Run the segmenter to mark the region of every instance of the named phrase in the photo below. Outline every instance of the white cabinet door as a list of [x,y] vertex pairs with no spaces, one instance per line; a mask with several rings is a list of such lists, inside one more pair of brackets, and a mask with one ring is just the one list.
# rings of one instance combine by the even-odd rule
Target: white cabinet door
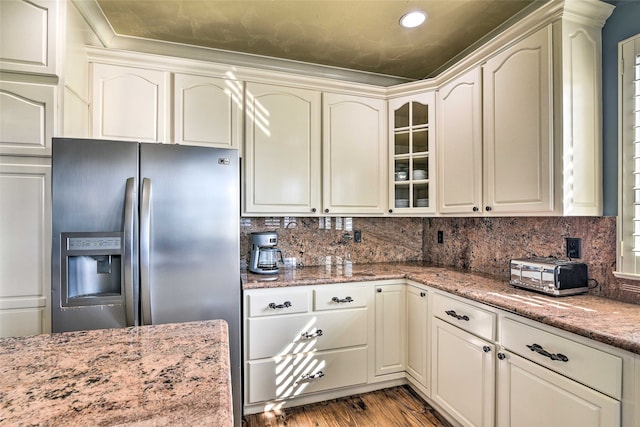
[[168,92],[169,72],[97,63],[91,63],[92,81],[92,137],[100,139],[131,140],[145,142],[167,142],[166,119],[168,104],[166,97]]
[[13,336],[30,335],[50,332],[50,281],[51,231],[51,174],[50,159],[21,157],[0,157],[0,336]]
[[7,71],[13,71],[23,73],[48,74],[53,75],[57,74],[56,66],[57,62],[57,56],[59,8],[65,8],[65,2],[54,0],[1,0],[0,5],[0,69]]
[[375,376],[405,371],[406,327],[406,299],[405,295],[406,289],[404,284],[375,286]]
[[425,213],[436,213],[436,197],[435,120],[435,92],[426,92],[420,94],[389,100],[389,153],[390,161],[389,212],[398,214]]
[[427,291],[417,287],[411,286],[407,286],[406,290],[407,302],[406,310],[407,314],[407,336],[406,371],[410,375],[424,387],[429,388],[428,373],[429,350],[428,341],[428,304]]
[[552,67],[551,26],[548,26],[490,58],[483,67],[484,155],[485,159],[484,178],[485,209],[497,214],[524,212],[531,213],[547,213],[553,211],[553,167],[552,104],[553,100],[552,85]]
[[494,345],[437,318],[432,318],[432,376],[431,395],[434,401],[451,414],[464,426],[481,426],[490,427],[494,426],[495,380]]
[[327,93],[323,95],[323,214],[384,214],[387,207],[387,180],[386,105],[384,100],[355,96]]
[[244,169],[244,214],[312,214],[320,210],[320,92],[308,90],[289,88],[282,86],[246,83],[246,129],[243,165]]
[[173,98],[174,106],[174,142],[179,144],[208,146],[226,148],[239,148],[242,135],[242,109],[243,87],[240,81],[184,74],[174,74]]
[[437,116],[438,192],[438,211],[445,214],[458,213],[470,215],[474,213],[482,213],[482,107],[481,68],[474,68],[442,86],[438,92]]
[[611,426],[619,426],[621,421],[620,402],[527,360],[508,352],[502,351],[498,364],[498,395],[497,408],[498,427],[517,427],[540,426],[551,427],[584,426],[602,427]]
[[56,88],[52,86],[36,84],[9,82],[0,82],[0,154],[30,155],[45,156],[51,155],[51,140],[56,128]]

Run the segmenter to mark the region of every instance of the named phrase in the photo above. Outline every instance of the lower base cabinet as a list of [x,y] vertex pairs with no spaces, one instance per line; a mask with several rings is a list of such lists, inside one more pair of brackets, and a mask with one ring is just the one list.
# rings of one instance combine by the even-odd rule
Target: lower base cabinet
[[462,424],[466,426],[484,426],[489,427],[494,425],[495,354],[494,345],[467,332],[434,317],[432,321],[432,383],[431,396],[434,401]]
[[549,427],[585,426],[600,427],[619,426],[621,422],[621,409],[620,402],[594,390],[509,352],[500,352],[498,367],[498,427],[526,427],[535,425]]
[[265,408],[310,403],[407,383],[455,425],[493,427],[640,427],[640,357],[483,304],[412,282],[385,281],[289,287],[244,291],[245,413],[262,412]]

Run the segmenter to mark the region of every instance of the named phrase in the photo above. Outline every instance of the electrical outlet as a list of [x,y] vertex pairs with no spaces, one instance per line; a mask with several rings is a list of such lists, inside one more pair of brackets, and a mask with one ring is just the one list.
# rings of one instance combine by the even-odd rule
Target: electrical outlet
[[566,256],[569,258],[581,258],[581,238],[566,238]]
[[362,239],[362,234],[361,230],[354,230],[354,242],[357,243],[361,243]]
[[443,231],[438,231],[437,234],[437,243],[442,244],[443,242]]

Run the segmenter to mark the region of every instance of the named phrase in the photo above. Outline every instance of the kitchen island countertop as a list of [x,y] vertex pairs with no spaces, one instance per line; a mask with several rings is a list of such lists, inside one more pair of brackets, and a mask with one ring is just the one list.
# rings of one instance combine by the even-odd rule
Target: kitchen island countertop
[[230,370],[227,323],[222,320],[207,321],[50,334],[0,339],[0,425],[63,425],[67,426],[90,425],[134,425],[138,426],[191,425],[232,426]]
[[266,276],[242,272],[243,290],[249,289],[327,284],[400,279],[407,279],[472,300],[514,313],[530,319],[640,355],[640,306],[604,298],[588,294],[560,297],[554,297],[512,287],[505,277],[461,271],[449,268],[417,263],[381,263],[377,264],[362,264],[324,266],[282,270],[278,275]]

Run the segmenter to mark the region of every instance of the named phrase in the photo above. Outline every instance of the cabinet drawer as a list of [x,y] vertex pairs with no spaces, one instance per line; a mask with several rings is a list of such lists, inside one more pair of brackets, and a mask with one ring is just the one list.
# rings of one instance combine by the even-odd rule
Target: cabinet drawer
[[309,291],[305,289],[288,289],[285,288],[276,290],[271,289],[252,292],[247,294],[248,308],[247,312],[249,317],[268,316],[298,313],[304,313],[309,311]]
[[505,348],[524,357],[583,384],[593,388],[616,399],[620,399],[622,391],[622,358],[548,332],[516,321],[505,317],[501,325],[501,341]]
[[495,341],[495,331],[496,317],[494,313],[479,308],[455,299],[439,294],[435,294],[433,298],[433,312],[435,316],[445,321],[471,333],[477,336],[491,341]]
[[326,312],[277,317],[264,317],[249,319],[247,331],[249,351],[248,359],[256,359],[281,355],[339,348],[363,345],[367,344],[367,309],[357,309],[355,310],[343,310],[336,312]]
[[[367,383],[367,346],[359,348],[281,357],[247,363],[248,403],[285,399],[310,393]],[[310,379],[304,376],[312,376]]]
[[344,286],[331,286],[314,289],[314,306],[315,310],[324,310],[343,309],[361,307],[366,307],[367,303],[367,287],[355,285],[348,285]]

